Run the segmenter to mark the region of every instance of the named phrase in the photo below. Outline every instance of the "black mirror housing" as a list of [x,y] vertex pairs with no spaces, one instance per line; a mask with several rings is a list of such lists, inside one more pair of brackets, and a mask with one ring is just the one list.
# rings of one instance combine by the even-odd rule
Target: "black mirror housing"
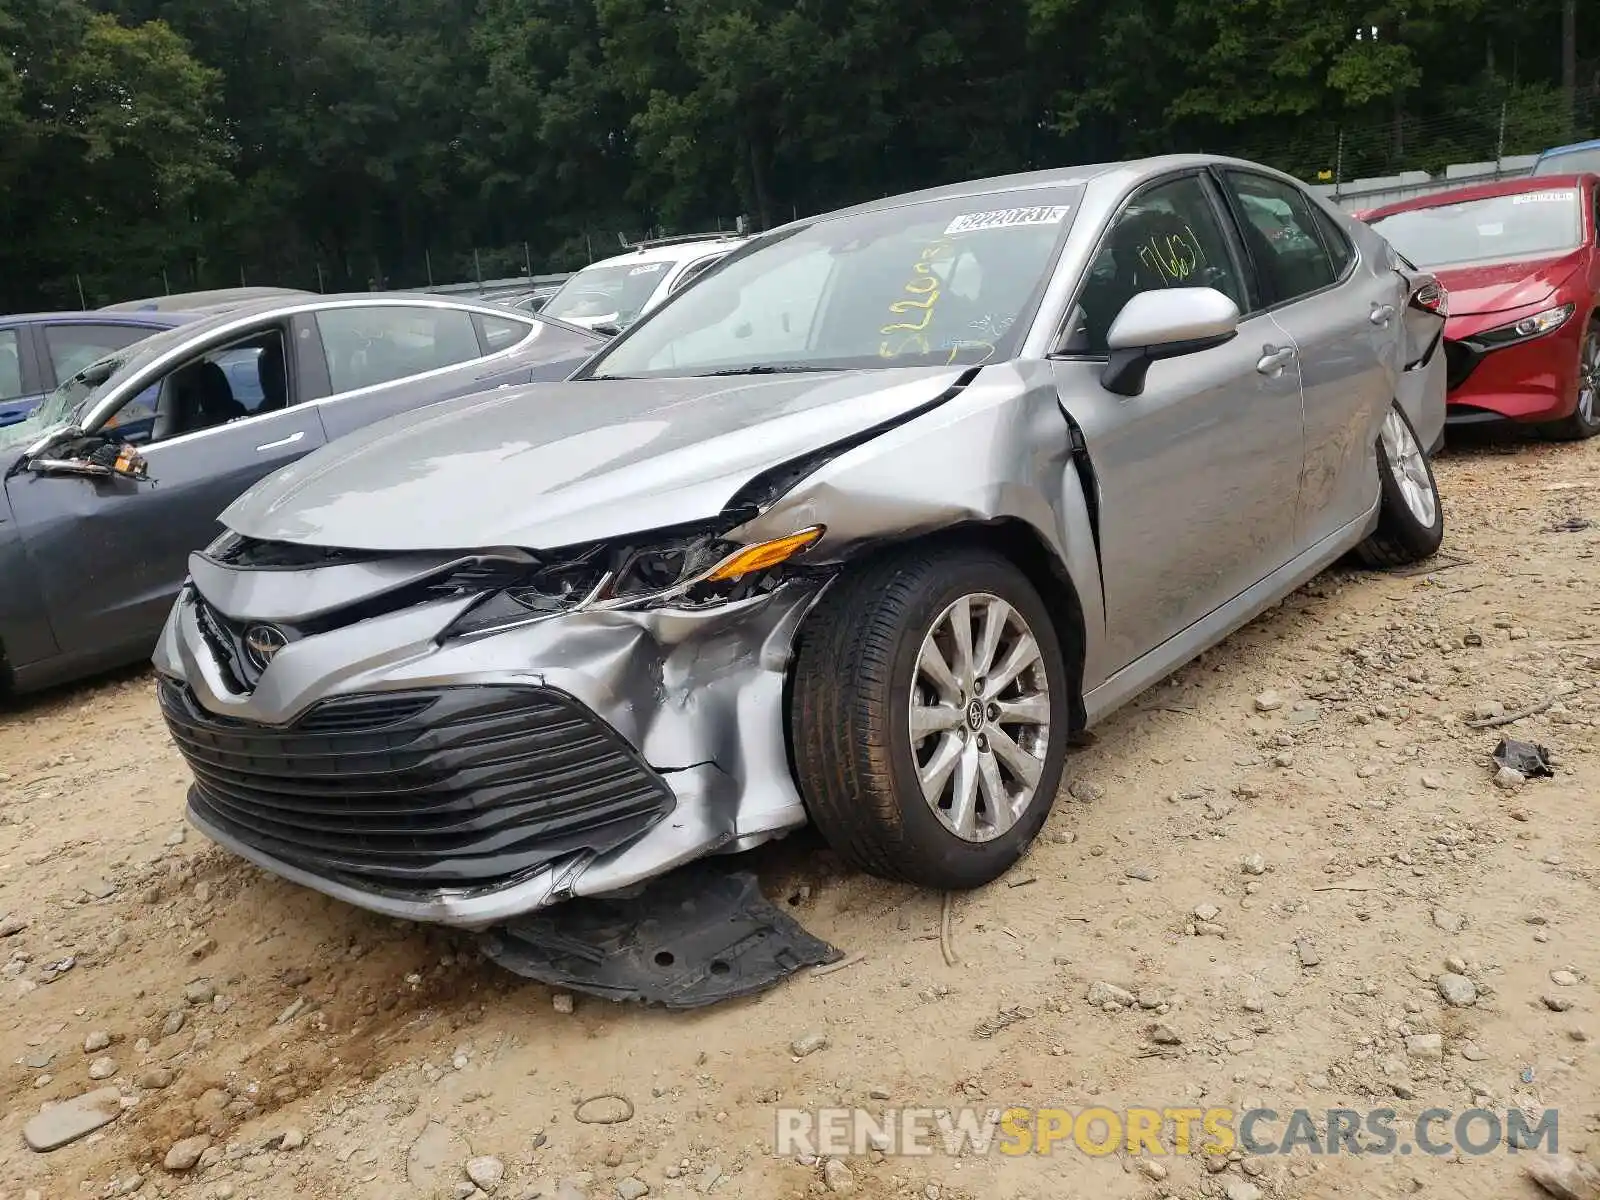
[[1142,394],[1150,365],[1156,361],[1178,357],[1211,349],[1225,344],[1237,336],[1237,331],[1147,346],[1111,350],[1101,378],[1102,386],[1115,394],[1132,397]]

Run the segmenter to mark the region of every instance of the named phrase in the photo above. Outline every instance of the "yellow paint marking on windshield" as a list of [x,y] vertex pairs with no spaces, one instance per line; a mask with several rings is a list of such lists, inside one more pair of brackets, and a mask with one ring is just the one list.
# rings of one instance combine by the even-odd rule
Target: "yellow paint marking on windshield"
[[897,344],[892,346],[887,340],[880,344],[879,357],[891,359],[907,353],[925,354],[932,351],[925,334],[914,333],[903,336]]
[[919,332],[926,329],[931,321],[932,315],[932,308],[930,303],[920,322],[914,324],[910,323],[896,323],[886,325],[880,329],[881,335],[900,330]]
[[[891,315],[901,316],[914,309],[922,311],[920,322],[897,322],[885,324],[879,331],[886,339],[880,343],[879,354],[880,358],[892,359],[911,352],[922,354],[930,353],[931,349],[924,332],[931,322],[935,306],[942,293],[941,281],[932,264],[949,255],[950,245],[948,239],[943,238],[922,248],[913,267],[912,278],[903,285],[902,292],[906,294],[888,305]],[[906,335],[897,340],[887,340],[888,335],[903,331]]]

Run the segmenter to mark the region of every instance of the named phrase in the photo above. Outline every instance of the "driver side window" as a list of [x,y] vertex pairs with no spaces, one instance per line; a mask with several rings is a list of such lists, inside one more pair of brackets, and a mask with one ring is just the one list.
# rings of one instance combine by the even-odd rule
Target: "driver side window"
[[287,407],[290,401],[283,331],[273,327],[216,347],[176,367],[130,400],[106,423],[122,440],[135,444],[151,444]]
[[1175,287],[1212,287],[1231,298],[1243,313],[1248,307],[1238,268],[1216,209],[1200,177],[1189,176],[1156,185],[1134,196],[1114,221],[1095,256],[1079,297],[1067,353],[1098,356],[1108,354],[1107,336],[1116,317],[1131,298],[1140,292]]

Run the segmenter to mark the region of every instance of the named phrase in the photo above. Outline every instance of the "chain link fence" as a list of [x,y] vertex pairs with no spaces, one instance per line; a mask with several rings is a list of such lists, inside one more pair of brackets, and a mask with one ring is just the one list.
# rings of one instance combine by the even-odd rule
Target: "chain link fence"
[[1550,147],[1600,137],[1600,87],[1578,91],[1570,116],[1561,100],[1544,91],[1513,94],[1468,105],[1445,117],[1419,118],[1399,113],[1389,120],[1356,126],[1307,119],[1278,136],[1253,141],[1248,156],[1313,183],[1331,185],[1337,194],[1354,180],[1420,171],[1439,177],[1450,165],[1489,164],[1536,154]]

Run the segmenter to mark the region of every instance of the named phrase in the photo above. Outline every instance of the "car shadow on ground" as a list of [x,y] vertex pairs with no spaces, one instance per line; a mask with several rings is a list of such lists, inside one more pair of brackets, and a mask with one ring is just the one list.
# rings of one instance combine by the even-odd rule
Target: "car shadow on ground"
[[0,691],[0,725],[10,720],[47,717],[69,707],[94,704],[115,689],[130,689],[146,686],[154,690],[155,675],[147,663],[137,663],[96,674],[86,678],[54,685],[36,692],[15,695]]
[[1534,428],[1512,422],[1485,422],[1448,428],[1443,446],[1436,457],[1440,459],[1485,457],[1518,455],[1533,449],[1569,444],[1544,437]]

